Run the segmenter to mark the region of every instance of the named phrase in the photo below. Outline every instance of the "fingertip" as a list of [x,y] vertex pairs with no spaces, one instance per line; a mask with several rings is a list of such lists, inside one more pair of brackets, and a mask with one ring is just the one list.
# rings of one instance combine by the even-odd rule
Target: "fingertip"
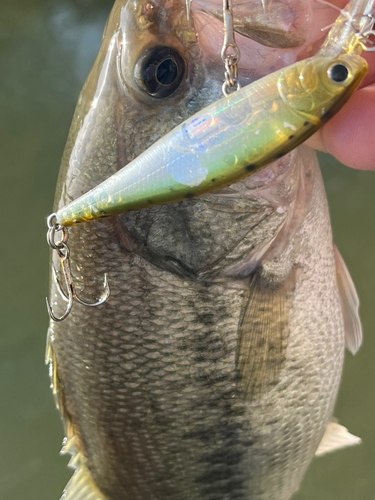
[[368,170],[375,170],[375,85],[361,89],[355,93],[341,111],[322,127],[318,136],[314,139],[316,146],[313,146],[310,138],[309,145],[318,149],[328,152],[344,164],[357,169]]

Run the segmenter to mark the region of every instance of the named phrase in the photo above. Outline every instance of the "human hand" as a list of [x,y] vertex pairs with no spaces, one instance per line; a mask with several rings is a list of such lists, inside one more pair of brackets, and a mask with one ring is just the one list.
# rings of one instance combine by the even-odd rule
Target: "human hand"
[[[309,146],[332,155],[345,165],[358,169],[367,170],[375,170],[375,52],[365,52],[361,55],[366,59],[369,65],[369,72],[360,87],[341,110],[314,135],[305,143]],[[334,3],[341,8],[347,4],[347,0],[336,0]]]

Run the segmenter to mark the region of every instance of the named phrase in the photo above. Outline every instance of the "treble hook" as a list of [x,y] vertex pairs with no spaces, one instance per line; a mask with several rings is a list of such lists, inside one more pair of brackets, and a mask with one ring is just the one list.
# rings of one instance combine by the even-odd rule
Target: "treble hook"
[[[71,271],[70,262],[70,250],[67,244],[68,238],[68,230],[57,223],[53,224],[53,220],[56,216],[56,214],[51,214],[47,220],[48,229],[47,236],[47,242],[52,249],[56,251],[60,261],[62,273],[65,281],[67,292],[65,291],[57,274],[55,267],[53,265],[53,272],[57,287],[61,295],[68,303],[66,311],[61,317],[57,317],[53,312],[47,297],[46,299],[47,309],[52,320],[56,322],[61,322],[68,316],[72,308],[74,300],[85,306],[92,307],[98,306],[106,302],[110,295],[110,290],[106,273],[104,276],[104,292],[101,298],[96,303],[89,303],[83,300],[77,295]],[[62,232],[61,240],[55,241],[55,232]]]

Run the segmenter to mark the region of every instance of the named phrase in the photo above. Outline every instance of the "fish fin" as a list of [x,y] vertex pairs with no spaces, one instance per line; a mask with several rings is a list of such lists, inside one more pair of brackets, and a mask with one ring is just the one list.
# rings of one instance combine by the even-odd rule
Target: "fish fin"
[[65,488],[62,496],[60,500],[106,500],[106,497],[99,491],[84,464],[84,459],[83,454],[79,451],[80,447],[78,446],[79,440],[74,431],[73,425],[70,422],[67,433],[70,437],[64,439],[63,447],[60,454],[70,454],[71,456],[68,466],[76,471],[75,472]]
[[277,384],[281,366],[285,358],[289,329],[289,316],[297,273],[295,269],[291,270],[288,276],[280,283],[275,283],[260,270],[254,274],[250,285],[249,296],[239,328],[239,339],[237,357],[237,368],[239,377],[238,388],[247,401],[258,399]]
[[60,410],[65,429],[66,438],[64,440],[63,447],[60,454],[70,453],[71,457],[68,466],[76,470],[74,474],[64,490],[61,500],[106,500],[104,496],[99,492],[84,464],[84,459],[82,454],[79,450],[77,435],[72,422],[64,404],[64,393],[58,375],[58,371],[56,355],[53,346],[53,331],[50,329],[47,337],[46,362],[49,363],[49,367],[51,382],[51,387],[56,406]]
[[69,463],[69,467],[76,469],[72,477],[65,488],[62,496],[60,500],[107,500],[98,490],[91,478],[89,473],[82,464],[79,456],[81,455],[78,453],[74,455]]
[[344,321],[346,348],[354,355],[358,350],[362,343],[362,327],[358,312],[359,306],[359,299],[354,285],[346,265],[335,244],[334,246],[334,253],[336,265],[336,272],[338,288],[341,302]]
[[358,444],[362,442],[360,438],[351,434],[346,428],[336,422],[330,422],[315,454],[315,456],[321,456],[332,451],[351,446]]
[[66,417],[64,413],[63,394],[61,386],[58,375],[56,355],[53,346],[53,330],[51,326],[48,331],[46,347],[45,362],[49,365],[50,385],[54,399],[56,407],[61,412],[64,423],[65,423]]

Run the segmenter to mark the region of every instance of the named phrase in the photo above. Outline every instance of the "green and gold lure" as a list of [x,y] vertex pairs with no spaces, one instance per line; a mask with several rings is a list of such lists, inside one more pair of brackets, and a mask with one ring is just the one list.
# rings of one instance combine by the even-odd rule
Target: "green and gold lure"
[[193,116],[174,129],[134,160],[101,184],[57,212],[55,221],[63,226],[161,204],[179,201],[227,186],[249,175],[289,152],[308,138],[331,116],[337,112],[355,90],[367,72],[367,62],[355,53],[334,58],[318,56],[299,62],[259,80],[222,99]]
[[[361,22],[358,13],[369,23],[365,11],[369,1],[353,0],[339,17],[318,54],[273,73],[212,104],[179,125],[138,157],[98,186],[61,209],[56,214],[56,222],[62,226],[66,226],[98,218],[167,203],[176,202],[222,188],[242,179],[291,151],[314,133],[334,114],[339,110],[358,86],[368,71],[367,62],[358,55],[362,51]],[[358,26],[354,25],[354,15]]]
[[[227,96],[199,112],[175,128],[138,157],[98,186],[49,216],[49,233],[48,240],[51,247],[58,251],[63,267],[69,265],[65,256],[67,231],[64,227],[82,222],[144,208],[183,200],[225,187],[250,175],[291,151],[313,134],[333,115],[339,110],[352,94],[368,71],[367,63],[360,55],[366,44],[374,20],[371,14],[375,0],[352,0],[342,12],[331,29],[320,51],[314,56],[273,73]],[[55,232],[63,229],[63,239],[55,243]],[[72,281],[69,270],[64,272],[69,288]],[[73,288],[69,294],[71,305],[75,293]]]

